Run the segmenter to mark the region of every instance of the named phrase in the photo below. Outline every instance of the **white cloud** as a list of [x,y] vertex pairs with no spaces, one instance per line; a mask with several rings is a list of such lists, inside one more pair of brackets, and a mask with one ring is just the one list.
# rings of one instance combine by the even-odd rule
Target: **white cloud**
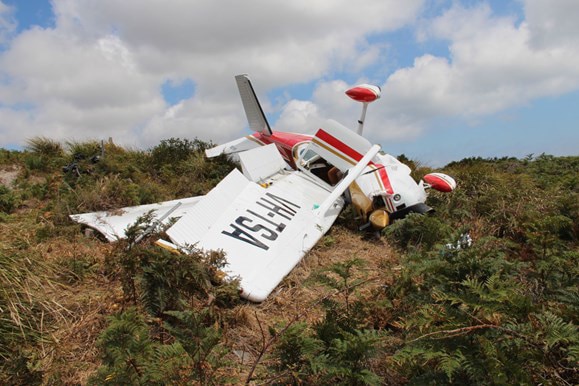
[[548,49],[551,47],[564,47],[576,50],[579,43],[579,25],[577,21],[579,18],[579,3],[575,0],[556,0],[552,1],[532,0],[524,0],[524,4],[527,21],[529,25],[532,46],[539,49],[542,48]]
[[[263,97],[268,90],[294,84],[316,83],[311,101],[289,100],[282,109],[275,128],[294,131],[313,131],[325,118],[332,118],[354,128],[362,107],[342,94],[352,84],[335,79],[331,74],[344,73],[350,78],[360,76],[356,83],[369,81],[362,75],[368,68],[386,63],[388,43],[377,38],[384,32],[415,26],[418,41],[448,44],[450,55],[445,57],[426,52],[417,56],[412,65],[395,71],[382,83],[382,99],[369,107],[365,131],[375,141],[414,138],[438,119],[461,118],[470,121],[544,96],[557,95],[579,88],[579,3],[575,0],[523,0],[525,18],[494,15],[489,5],[482,3],[466,9],[457,2],[434,19],[425,20],[419,15],[425,1],[370,0],[358,3],[346,0],[246,1],[181,0],[172,2],[132,0],[54,0],[55,28],[33,28],[14,35],[13,11],[0,1],[0,39],[10,39],[5,51],[0,51],[0,145],[20,143],[35,135],[47,135],[59,139],[112,137],[118,142],[136,146],[150,146],[167,137],[197,137],[221,142],[241,134],[246,124],[232,75],[249,72],[267,111],[279,109]],[[165,104],[160,87],[167,81],[178,82],[189,78],[195,85],[195,95],[173,107]],[[385,69],[373,69],[380,75]]]
[[[579,34],[579,27],[573,22],[579,15],[579,1],[558,0],[564,11],[552,11],[558,7],[550,2],[528,0],[525,9],[532,14],[524,21],[520,22],[514,17],[496,17],[486,3],[467,9],[456,3],[450,9],[420,28],[420,39],[431,39],[449,41],[450,58],[426,54],[416,58],[413,66],[399,69],[389,76],[382,88],[382,99],[370,107],[365,133],[376,140],[382,141],[394,138],[413,138],[438,119],[458,117],[474,123],[481,116],[495,113],[516,106],[523,105],[536,98],[563,94],[579,88],[579,45],[575,42]],[[340,114],[344,109],[338,105],[333,114]],[[562,25],[555,27],[557,18],[562,19]]]
[[[379,56],[379,50],[366,41],[367,34],[398,28],[413,21],[423,1],[372,0],[359,4],[348,1],[275,1],[257,0],[240,2],[232,0],[216,2],[208,0],[163,2],[159,1],[126,0],[122,2],[110,0],[60,0],[52,2],[55,15],[55,27],[45,29],[34,27],[13,38],[8,50],[0,54],[0,85],[0,100],[5,101],[0,113],[0,144],[21,143],[31,136],[41,134],[63,139],[73,136],[83,138],[109,136],[131,145],[147,146],[169,136],[182,136],[221,140],[236,134],[246,125],[232,75],[245,72],[251,74],[262,91],[296,82],[309,82],[335,70],[351,69],[358,71],[373,63]],[[161,85],[168,80],[177,81],[190,78],[195,84],[195,96],[175,106],[168,106],[162,98]]]
[[313,134],[320,125],[320,123],[323,119],[319,112],[318,106],[314,103],[309,101],[291,100],[285,105],[281,115],[276,124],[275,130]]
[[[157,79],[136,71],[129,54],[120,41],[114,37],[105,36],[86,45],[74,37],[64,36],[57,30],[35,28],[24,32],[12,41],[10,48],[0,58],[0,69],[9,81],[0,85],[0,99],[9,106],[17,106],[8,119],[4,116],[10,108],[6,106],[0,113],[0,143],[22,143],[31,136],[44,135],[60,140],[74,137],[79,139],[107,137],[121,138],[125,143],[134,136],[134,130],[145,123],[148,117],[164,109],[165,105],[160,94]],[[22,120],[18,125],[21,129],[15,130],[14,121]],[[133,145],[139,141],[130,141]]]

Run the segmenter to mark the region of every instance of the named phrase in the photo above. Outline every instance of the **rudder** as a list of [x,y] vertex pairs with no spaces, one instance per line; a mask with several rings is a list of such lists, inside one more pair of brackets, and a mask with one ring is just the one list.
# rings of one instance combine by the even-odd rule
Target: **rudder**
[[259,102],[249,78],[247,74],[236,75],[235,77],[238,87],[240,95],[248,121],[250,129],[261,134],[268,136],[272,134],[272,131]]

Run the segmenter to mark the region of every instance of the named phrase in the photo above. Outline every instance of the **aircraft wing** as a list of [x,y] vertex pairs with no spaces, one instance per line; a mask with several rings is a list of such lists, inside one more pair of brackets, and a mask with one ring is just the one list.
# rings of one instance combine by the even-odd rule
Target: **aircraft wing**
[[295,172],[288,173],[282,178],[276,179],[267,189],[249,180],[235,169],[223,180],[190,211],[166,231],[172,242],[180,247],[192,245],[205,250],[224,250],[228,264],[223,270],[231,277],[239,277],[241,281],[242,296],[250,300],[259,302],[264,300],[269,294],[328,230],[340,212],[345,202],[339,197],[334,208],[321,216],[315,211],[331,193]]
[[190,211],[165,232],[177,247],[186,249],[189,245],[204,250],[223,250],[226,254],[227,266],[223,269],[228,276],[240,278],[243,297],[256,302],[262,302],[328,230],[339,214],[344,204],[342,194],[380,148],[376,144],[354,167],[350,168],[348,175],[332,191],[314,182],[299,171],[283,171],[272,176],[262,185],[252,182],[237,170],[233,171],[211,191]]
[[355,178],[359,176],[379,150],[379,146],[375,145],[354,165],[349,168],[346,176],[333,189],[300,171],[287,171],[279,154],[272,144],[241,153],[241,160],[247,177],[235,169],[205,196],[190,199],[183,208],[174,208],[178,201],[123,209],[118,211],[123,219],[116,219],[114,213],[100,212],[72,216],[75,221],[82,222],[100,231],[112,241],[123,236],[125,228],[150,209],[157,209],[159,219],[174,211],[173,217],[183,215],[166,232],[174,245],[183,250],[190,246],[205,250],[223,250],[226,254],[227,266],[223,269],[229,277],[240,277],[243,298],[258,302],[263,301],[328,230],[339,214],[344,204],[342,195]]
[[[198,203],[202,196],[197,196],[152,204],[129,207],[107,211],[103,211],[88,213],[71,215],[70,218],[77,223],[83,224],[99,232],[110,242],[114,242],[126,238],[125,232],[127,227],[135,223],[139,217],[153,210],[154,218],[166,225],[171,218],[181,217],[188,211]],[[159,220],[164,217],[164,220]]]

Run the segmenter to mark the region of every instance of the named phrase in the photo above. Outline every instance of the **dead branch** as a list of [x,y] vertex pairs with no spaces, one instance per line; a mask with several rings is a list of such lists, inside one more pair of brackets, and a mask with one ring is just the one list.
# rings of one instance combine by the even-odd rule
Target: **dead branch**
[[410,340],[405,343],[411,343],[430,337],[441,335],[444,335],[433,339],[446,339],[468,334],[474,331],[485,329],[495,329],[505,333],[506,334],[520,338],[524,340],[528,343],[534,346],[541,347],[529,337],[518,332],[501,326],[493,324],[482,324],[449,330],[444,330],[436,331],[429,333],[423,335],[411,340]]

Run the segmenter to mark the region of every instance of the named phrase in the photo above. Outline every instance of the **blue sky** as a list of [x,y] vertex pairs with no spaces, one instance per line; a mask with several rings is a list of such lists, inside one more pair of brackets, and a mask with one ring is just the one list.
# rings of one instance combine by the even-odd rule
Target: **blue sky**
[[168,137],[198,138],[220,143],[249,133],[232,76],[248,72],[274,128],[285,131],[312,132],[327,118],[354,127],[361,107],[343,95],[346,89],[364,81],[382,87],[382,98],[369,107],[364,135],[393,155],[402,154],[434,167],[467,157],[522,157],[531,154],[579,155],[579,140],[579,2],[572,0],[506,0],[500,1],[448,0],[368,0],[360,4],[344,0],[246,1],[242,5],[233,0],[176,2],[91,0],[0,0],[0,147],[22,148],[28,139],[40,135],[64,141],[113,138],[117,143],[145,149]]

